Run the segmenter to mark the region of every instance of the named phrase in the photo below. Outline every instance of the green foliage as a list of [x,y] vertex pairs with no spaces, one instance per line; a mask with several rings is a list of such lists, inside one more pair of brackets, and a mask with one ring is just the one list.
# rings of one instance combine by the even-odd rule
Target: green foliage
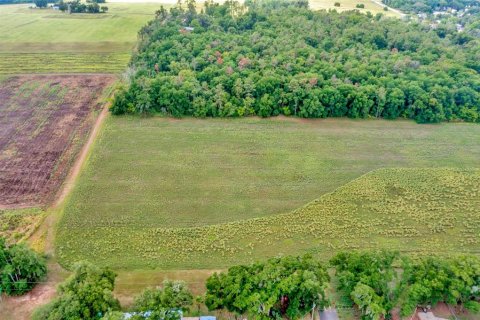
[[0,238],[0,294],[4,293],[8,295],[20,295],[29,291],[41,280],[46,276],[47,270],[45,260],[35,252],[27,247],[23,244],[16,244],[9,246],[6,243],[4,238]]
[[48,0],[34,0],[34,5],[35,3],[36,7],[41,8],[46,8],[48,4]]
[[339,2],[335,2],[334,5],[336,7],[340,7],[340,3]]
[[80,0],[76,0],[65,2],[62,0],[60,0],[58,4],[60,10],[63,11],[68,11],[71,13],[97,13],[104,12],[108,11],[108,7],[104,6],[100,7],[98,3],[103,3],[105,2],[93,1],[89,3],[82,3]]
[[180,315],[179,310],[188,311],[193,302],[193,297],[186,284],[180,281],[164,281],[162,289],[147,288],[140,296],[136,298],[133,309],[137,314],[144,315],[147,311],[149,316],[142,316],[146,319],[156,320],[179,319]]
[[[458,43],[456,30],[446,30],[447,36],[440,36],[426,26],[394,19],[381,19],[355,12],[314,12],[300,5],[288,5],[288,1],[279,5],[263,4],[244,7],[235,2],[206,7],[202,13],[175,7],[167,14],[165,10],[141,30],[139,48],[131,63],[136,71],[128,88],[118,92],[112,106],[113,114],[134,113],[160,113],[174,116],[229,117],[255,115],[266,117],[282,114],[308,118],[339,117],[364,118],[370,117],[399,118],[410,118],[422,123],[456,120],[478,121],[480,97],[477,87],[480,77],[469,61],[475,60],[477,39],[465,38],[462,44]],[[192,30],[184,27],[195,26]]]
[[99,268],[89,263],[82,262],[75,265],[73,273],[67,280],[58,287],[58,297],[35,313],[35,319],[52,320],[81,320],[98,319],[110,311],[120,310],[120,306],[118,301],[113,295],[114,282],[116,277],[115,273],[108,269]]
[[427,12],[429,13],[443,9],[450,8],[454,9],[459,10],[465,9],[467,7],[474,6],[479,4],[478,0],[444,0],[440,1],[436,0],[382,0],[383,3],[389,6],[408,12]]
[[383,319],[383,317],[386,313],[386,310],[382,306],[383,302],[383,298],[377,295],[377,293],[371,287],[360,282],[357,282],[357,284],[352,292],[350,296],[352,300],[358,307],[363,313],[363,318],[367,319],[378,320]]
[[358,5],[357,3],[356,8],[364,9],[365,7],[365,5],[361,3],[359,4]]
[[290,319],[299,319],[315,307],[323,308],[326,304],[325,291],[328,285],[329,277],[326,268],[309,256],[295,257],[274,258],[262,263],[257,263],[250,265],[244,265],[232,267],[225,273],[215,274],[207,280],[207,290],[205,303],[210,310],[226,309],[240,315],[249,315],[257,319],[279,319],[286,316]]
[[445,302],[451,304],[467,303],[466,306],[476,308],[469,301],[480,298],[480,259],[473,256],[462,256],[455,258],[449,258],[431,257],[421,258],[414,261],[407,259],[404,263],[404,271],[403,282],[406,293],[406,298],[402,305],[402,315],[409,315],[417,305],[435,305],[439,302]]
[[390,285],[396,276],[393,266],[393,262],[398,258],[398,253],[385,251],[377,252],[341,252],[332,258],[330,262],[336,268],[336,272],[339,282],[339,289],[352,299],[352,300],[362,311],[365,317],[369,319],[379,319],[387,314],[394,305],[394,295]]

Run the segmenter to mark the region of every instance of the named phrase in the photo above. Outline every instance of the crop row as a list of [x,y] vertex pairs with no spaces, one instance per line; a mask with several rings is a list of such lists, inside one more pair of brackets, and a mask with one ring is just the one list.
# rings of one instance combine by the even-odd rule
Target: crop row
[[33,53],[29,54],[23,53],[19,54],[9,53],[0,53],[0,74],[38,73],[118,73],[125,69],[130,56],[128,53]]

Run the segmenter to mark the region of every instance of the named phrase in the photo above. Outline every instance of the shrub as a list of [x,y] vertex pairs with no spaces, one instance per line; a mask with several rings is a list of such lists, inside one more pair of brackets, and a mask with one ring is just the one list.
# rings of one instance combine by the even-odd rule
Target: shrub
[[46,276],[47,270],[45,259],[32,250],[27,247],[23,244],[16,244],[8,247],[4,238],[0,238],[0,293],[5,293],[8,295],[21,295],[31,290],[37,282],[41,280]]

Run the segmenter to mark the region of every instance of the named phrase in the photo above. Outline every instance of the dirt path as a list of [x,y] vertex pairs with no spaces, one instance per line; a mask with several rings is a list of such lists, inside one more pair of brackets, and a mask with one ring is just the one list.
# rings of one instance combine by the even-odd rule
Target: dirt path
[[56,226],[60,213],[62,207],[66,198],[71,192],[79,175],[92,146],[104,120],[108,115],[109,104],[106,104],[98,116],[87,140],[83,146],[62,186],[57,194],[56,198],[50,208],[50,212],[42,225],[38,230],[40,235],[45,234],[46,231],[45,248],[45,253],[50,256],[54,257],[54,237]]
[[0,320],[14,319],[17,320],[29,319],[34,309],[48,302],[55,297],[56,290],[56,286],[68,276],[68,272],[61,267],[55,260],[55,254],[54,245],[56,226],[61,214],[65,200],[72,190],[97,136],[105,119],[108,115],[109,104],[106,104],[97,117],[89,135],[88,139],[83,146],[68,174],[53,203],[48,210],[48,214],[44,221],[38,229],[28,240],[31,244],[44,242],[44,251],[46,255],[50,257],[48,265],[48,276],[46,280],[35,287],[32,291],[25,295],[17,297],[7,297],[2,302],[0,298]]

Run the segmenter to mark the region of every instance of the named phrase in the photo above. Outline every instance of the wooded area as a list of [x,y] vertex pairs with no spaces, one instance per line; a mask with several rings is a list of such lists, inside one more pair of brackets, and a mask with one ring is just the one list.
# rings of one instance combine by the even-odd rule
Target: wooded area
[[436,122],[460,119],[474,122],[480,120],[479,70],[480,66],[477,57],[478,40],[468,35],[446,30],[440,34],[424,25],[355,12],[341,13],[309,10],[306,3],[269,2],[240,4],[230,0],[222,5],[207,2],[202,12],[197,13],[195,1],[189,1],[186,8],[177,5],[168,12],[163,8],[157,12],[156,18],[139,31],[140,41],[137,54],[132,58],[130,85],[116,94],[112,109],[113,114],[136,113],[162,113],[175,116],[222,117],[257,115],[265,117],[283,114],[304,117],[348,117],[355,118],[380,117],[392,119],[401,117],[414,119],[419,122]]

